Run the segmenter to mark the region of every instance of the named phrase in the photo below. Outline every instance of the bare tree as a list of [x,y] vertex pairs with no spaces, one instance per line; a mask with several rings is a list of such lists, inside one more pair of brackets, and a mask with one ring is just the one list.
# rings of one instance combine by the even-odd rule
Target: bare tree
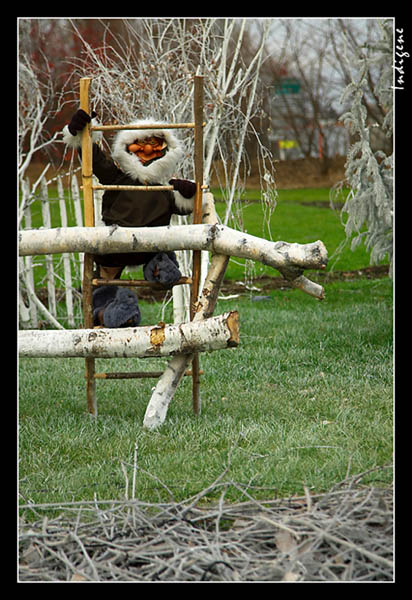
[[[137,118],[151,118],[169,122],[187,122],[192,120],[193,75],[197,72],[205,76],[205,128],[204,132],[205,146],[204,181],[209,183],[217,160],[223,168],[219,172],[219,182],[227,205],[224,223],[234,218],[239,205],[236,201],[244,187],[249,164],[245,143],[248,136],[256,138],[262,185],[262,201],[269,212],[275,208],[276,193],[270,153],[260,141],[259,132],[253,128],[252,119],[260,111],[259,77],[270,20],[264,22],[254,54],[246,64],[241,53],[243,44],[250,41],[246,33],[250,24],[248,20],[203,18],[197,19],[164,19],[128,19],[123,21],[124,29],[123,39],[116,38],[116,44],[108,44],[106,36],[102,36],[101,46],[97,48],[91,46],[78,30],[75,19],[70,23],[81,39],[83,47],[82,55],[72,60],[76,76],[89,76],[93,77],[92,92],[92,103],[101,120],[126,123]],[[181,174],[188,179],[193,176],[193,139],[188,135],[185,141],[185,157],[180,167]],[[173,290],[176,307],[188,306],[188,294],[183,285]],[[188,274],[189,262],[187,254],[178,256],[184,272]],[[186,298],[177,298],[185,289]],[[187,222],[183,217],[178,222]]]
[[[276,37],[278,49],[273,54],[272,58],[265,67],[272,75],[273,120],[272,127],[277,137],[288,136],[298,142],[301,154],[306,157],[320,153],[323,159],[323,169],[327,170],[329,155],[333,149],[329,147],[329,136],[325,135],[324,127],[329,123],[337,123],[338,113],[332,104],[337,94],[330,82],[330,70],[328,66],[329,40],[327,36],[321,35],[313,21],[301,19],[281,19],[276,25],[273,33]],[[285,89],[284,84],[289,81],[295,85],[295,89]],[[275,96],[275,86],[278,92]]]
[[[210,181],[215,159],[221,159],[225,165],[222,187],[226,189],[229,215],[235,194],[244,183],[239,176],[240,164],[247,163],[245,152],[245,139],[249,134],[259,138],[259,133],[250,126],[251,120],[259,110],[261,101],[258,91],[259,77],[265,43],[270,24],[269,20],[265,25],[248,64],[243,59],[242,46],[248,42],[247,29],[250,25],[246,19],[239,22],[235,19],[136,19],[124,21],[126,35],[121,42],[117,38],[117,47],[108,45],[103,35],[101,47],[95,49],[82,37],[83,55],[73,59],[77,75],[93,77],[92,93],[94,108],[102,119],[118,122],[128,122],[137,117],[182,122],[192,120],[192,76],[198,71],[205,77],[205,156],[204,175],[206,183]],[[192,139],[185,140],[187,152],[182,167],[183,175],[189,177],[193,172],[192,155]],[[263,175],[270,170],[267,151],[259,144],[259,155],[263,163]],[[263,183],[263,190],[269,192],[265,199],[274,201],[273,182],[267,176]],[[71,20],[73,28],[81,35],[76,26],[76,20]]]
[[[18,216],[18,225],[21,226],[25,210],[38,196],[38,187],[50,166],[50,162],[47,163],[38,179],[31,184],[27,176],[28,168],[39,151],[49,148],[57,141],[58,133],[51,134],[48,126],[49,120],[61,109],[62,97],[55,85],[56,81],[52,74],[52,67],[46,55],[42,52],[41,48],[36,50],[37,54],[35,61],[33,57],[30,36],[30,19],[21,19],[19,23],[19,48],[18,81],[19,96],[18,101],[18,174],[20,193]],[[27,315],[27,308],[23,300],[22,290],[24,290],[40,310],[49,323],[56,327],[62,327],[47,309],[38,299],[32,286],[28,272],[21,261],[19,274],[21,285],[19,292],[19,307],[21,315]]]
[[[18,170],[19,180],[22,185],[26,176],[28,167],[38,151],[55,142],[58,134],[49,135],[46,124],[51,115],[57,110],[55,93],[53,87],[53,79],[47,76],[47,70],[40,74],[24,54],[19,60],[19,119],[18,142]],[[39,179],[29,188],[23,185],[21,187],[22,194],[19,213],[19,223],[22,218],[24,209],[34,196],[41,178],[49,166],[48,164]],[[47,69],[47,63],[45,59],[45,69]]]
[[19,92],[18,103],[19,128],[18,133],[19,165],[19,177],[24,178],[27,172],[27,168],[40,152],[54,147],[59,133],[54,131],[54,120],[64,106],[65,80],[62,76],[62,63],[59,59],[59,55],[64,51],[62,41],[59,48],[54,47],[62,27],[58,20],[27,18],[21,18],[18,23],[18,88]]
[[387,67],[385,61],[379,60],[373,60],[372,56],[381,37],[381,23],[379,19],[369,19],[360,21],[352,19],[339,19],[334,22],[329,34],[332,52],[329,61],[336,75],[336,79],[341,82],[338,87],[340,91],[339,101],[342,102],[342,90],[351,84],[358,68],[359,60],[364,59],[368,61],[364,79],[362,83],[363,92],[361,101],[366,110],[366,123],[371,129],[371,143],[374,150],[381,150],[388,154],[392,152],[393,140],[392,131],[388,136],[384,124],[388,114],[388,101],[382,102],[382,98],[377,92],[378,83],[382,78]]
[[[352,239],[352,249],[356,248],[363,240],[371,254],[371,262],[376,264],[388,256],[392,276],[393,238],[393,147],[391,142],[393,134],[393,19],[388,19],[379,23],[380,35],[378,39],[364,47],[358,49],[356,62],[352,63],[354,72],[350,82],[344,91],[342,101],[351,100],[350,109],[342,115],[341,119],[350,130],[354,141],[347,155],[346,170],[346,178],[351,188],[341,213],[346,215],[345,230],[347,240]],[[374,147],[371,132],[377,128],[387,138],[386,151]],[[368,98],[371,94],[375,98],[380,108],[371,115]],[[377,68],[379,75],[371,92],[371,70]]]
[[[353,69],[361,48],[376,41],[379,31],[378,19],[281,19],[274,21],[269,39],[272,47],[272,55],[264,65],[265,77],[272,77],[272,129],[278,139],[284,135],[297,141],[303,156],[321,156],[323,160],[322,169],[327,170],[329,157],[344,150],[348,143],[347,134],[339,122],[339,117],[342,112],[341,98],[344,88],[352,81]],[[381,65],[370,63],[365,83],[363,102],[367,110],[368,123],[382,124],[385,117],[385,110],[374,92],[376,84],[380,77]],[[378,126],[372,133],[371,141],[375,148],[388,149],[389,141]],[[273,93],[274,85],[279,91],[286,78],[297,80],[295,93]]]

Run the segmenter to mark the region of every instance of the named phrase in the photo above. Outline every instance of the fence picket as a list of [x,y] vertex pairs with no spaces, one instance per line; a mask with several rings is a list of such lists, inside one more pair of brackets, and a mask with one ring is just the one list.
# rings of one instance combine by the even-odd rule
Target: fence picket
[[[34,286],[33,261],[33,257],[28,256],[24,258],[24,262],[21,266],[24,270],[24,278],[28,280],[29,285],[33,290]],[[38,317],[37,308],[31,296],[28,296],[28,307],[30,318],[30,325],[33,329],[38,327]],[[31,209],[29,204],[24,210],[24,217],[25,229],[32,229],[32,224]],[[28,186],[26,191],[28,195],[28,187],[29,185],[27,181],[23,181],[23,185]]]
[[[55,288],[53,260],[52,256],[46,255],[45,259],[47,276],[48,304],[49,312],[55,317],[57,316],[56,297]],[[43,224],[44,228],[49,229],[51,228],[51,222],[50,207],[48,193],[48,187],[45,178],[43,178],[40,185],[41,195],[41,205]]]
[[[73,296],[73,292],[70,253],[64,253],[63,256],[65,291],[65,298],[68,322],[69,326],[74,327]],[[59,202],[61,225],[63,227],[67,227],[68,225],[66,205],[61,177],[57,177],[57,186]]]
[[[62,327],[61,323],[72,328],[76,327],[81,319],[81,295],[78,290],[81,286],[83,267],[83,253],[64,253],[60,263],[53,262],[53,256],[49,255],[38,257],[27,256],[19,259],[20,276],[19,301],[20,327],[36,329],[40,326],[40,312],[54,326]],[[57,203],[55,194],[50,186],[51,181],[47,181],[44,176],[40,183],[41,219],[41,226],[47,229],[52,227],[51,201],[53,204],[53,227],[59,226],[66,227],[70,225],[68,217],[73,218],[77,226],[83,226],[82,201],[77,177],[73,174],[69,185],[70,195],[65,199],[65,188],[62,177],[58,176],[54,180],[57,184]],[[36,296],[35,287],[34,267],[39,268],[43,263],[46,268],[46,277],[48,297],[48,310]],[[20,227],[27,229],[32,229],[32,205],[28,204],[24,209],[24,217],[21,221]],[[65,291],[63,308],[61,302],[57,311],[57,292],[61,289],[64,284]],[[22,186],[22,193],[28,196],[30,191],[29,181],[23,181]],[[60,220],[55,222],[54,206],[59,208]]]
[[[76,176],[71,177],[71,188],[74,210],[76,225],[82,227],[83,225],[83,219],[82,206],[78,181]],[[84,280],[83,279],[83,261],[84,257],[82,253],[79,256],[80,271],[79,276],[80,281]]]

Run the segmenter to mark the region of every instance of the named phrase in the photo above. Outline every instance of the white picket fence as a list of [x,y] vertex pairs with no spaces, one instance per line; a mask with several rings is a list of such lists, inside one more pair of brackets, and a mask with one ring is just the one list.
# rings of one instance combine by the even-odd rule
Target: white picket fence
[[[81,302],[81,286],[83,270],[83,253],[66,253],[61,255],[31,256],[19,257],[19,327],[34,329],[45,325],[60,328],[81,326],[82,319]],[[38,227],[39,217],[44,228],[75,225],[83,226],[82,200],[77,177],[73,174],[69,188],[64,188],[62,176],[49,181],[44,176],[40,183],[36,197],[24,210],[21,229],[33,229],[33,222]],[[21,191],[29,197],[29,182],[23,182],[23,186],[28,186]],[[101,202],[101,196],[96,195],[96,203]],[[101,214],[98,206],[95,214]]]
[[[83,322],[81,289],[83,274],[83,253],[67,253],[59,255],[28,256],[19,258],[19,325],[20,329],[55,328],[60,329],[81,327]],[[82,176],[72,173],[69,184],[64,187],[65,175],[46,180],[44,174],[31,188],[28,181],[23,181],[21,187],[22,198],[27,200],[19,226],[22,229],[76,226],[83,226],[82,196],[79,182]],[[178,286],[173,289],[173,300],[174,322],[182,322],[189,320],[190,291],[188,286]],[[176,251],[182,275],[191,276],[192,251]],[[103,191],[95,191],[94,196],[96,226],[105,226],[100,217]],[[173,215],[171,224],[187,224],[187,217]],[[205,275],[208,264],[208,252],[202,252],[202,257],[207,259],[202,269]]]

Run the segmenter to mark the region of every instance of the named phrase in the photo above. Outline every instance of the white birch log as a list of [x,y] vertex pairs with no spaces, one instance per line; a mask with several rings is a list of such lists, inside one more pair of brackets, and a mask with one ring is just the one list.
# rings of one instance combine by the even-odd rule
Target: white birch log
[[[185,371],[193,359],[193,355],[178,355],[171,359],[155,387],[145,413],[143,424],[148,429],[157,429],[166,419],[167,411]],[[213,254],[202,292],[197,305],[193,322],[198,322],[212,315],[216,304],[218,295],[224,276],[229,259],[229,256]],[[205,223],[214,224],[218,221],[212,194],[205,194],[204,210],[203,219]]]
[[[170,360],[164,372],[158,381],[154,389],[146,410],[143,422],[144,427],[152,430],[157,428],[165,421],[169,405],[186,370],[189,366],[193,359],[193,354],[182,354],[174,357]],[[197,310],[192,323],[202,323],[204,319],[213,313],[220,287],[223,280],[229,257],[220,255],[214,255],[205,282],[202,294],[197,305]]]
[[276,269],[281,268],[321,269],[326,267],[328,258],[326,249],[322,241],[307,244],[289,243],[281,241],[273,242],[220,225],[201,224],[197,225],[136,228],[127,228],[115,226],[90,228],[84,227],[59,228],[44,230],[28,230],[19,232],[19,254],[23,256],[39,254],[51,254],[69,252],[83,252],[95,254],[134,252],[152,252],[188,249],[209,251],[216,253],[259,261]]
[[103,328],[71,330],[23,330],[19,332],[18,344],[20,357],[52,357],[61,358],[76,357],[113,358],[117,357],[132,358],[158,357],[216,350],[238,346],[239,339],[238,312],[233,311],[199,322],[190,322],[165,326],[164,322],[154,326],[114,329]]

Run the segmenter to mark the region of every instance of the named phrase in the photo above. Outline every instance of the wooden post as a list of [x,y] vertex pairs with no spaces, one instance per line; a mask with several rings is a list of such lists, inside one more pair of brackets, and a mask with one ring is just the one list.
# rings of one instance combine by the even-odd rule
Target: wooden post
[[[194,78],[194,160],[195,174],[196,192],[193,216],[193,224],[200,224],[202,220],[202,197],[203,175],[203,76],[197,75]],[[193,251],[193,282],[191,290],[190,309],[190,317],[192,321],[195,314],[195,305],[198,299],[200,280],[201,251]],[[195,353],[192,363],[192,398],[194,414],[199,415],[201,410],[200,391],[200,379],[199,374],[200,368],[199,359],[199,355]]]
[[[93,174],[92,167],[92,139],[91,135],[90,124],[87,124],[82,133],[82,171],[85,226],[94,227],[94,212],[93,199],[92,178]],[[80,81],[80,108],[90,114],[89,91],[91,78],[82,78]]]
[[[92,180],[93,173],[92,168],[92,141],[90,124],[87,124],[82,133],[82,176],[84,208],[84,222],[86,227],[94,227],[94,210]],[[87,330],[93,327],[92,298],[93,255],[85,253],[84,258],[82,295],[83,293],[83,310],[84,326]],[[87,408],[90,415],[97,416],[96,385],[94,376],[95,370],[95,358],[85,358],[86,370],[85,375],[86,381]],[[89,92],[91,78],[82,78],[80,81],[80,108],[91,115],[90,107]]]

